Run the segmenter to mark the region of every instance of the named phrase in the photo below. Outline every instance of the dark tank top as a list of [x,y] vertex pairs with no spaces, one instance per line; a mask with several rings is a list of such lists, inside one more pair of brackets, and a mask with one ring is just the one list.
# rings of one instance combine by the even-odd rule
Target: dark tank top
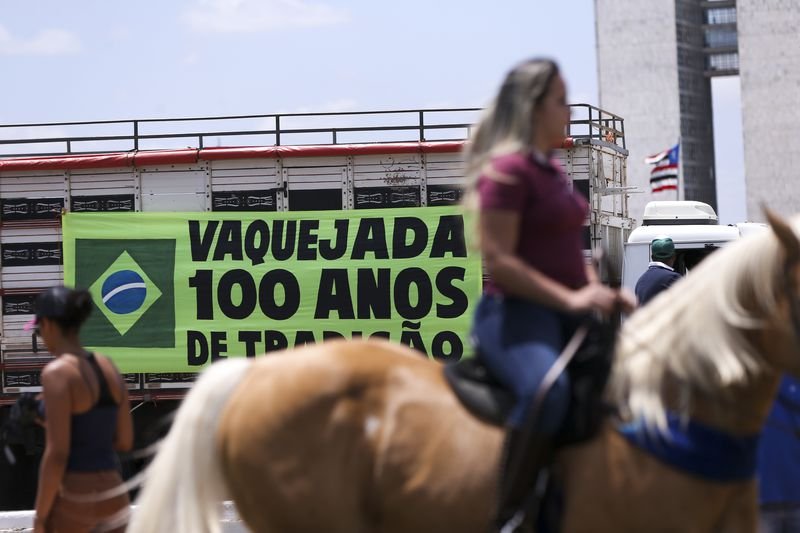
[[88,411],[71,416],[71,428],[70,451],[67,466],[68,471],[90,472],[117,469],[117,457],[113,447],[114,436],[116,431],[118,406],[110,392],[107,381],[94,355],[90,353],[87,357],[90,366],[96,374],[100,391],[98,400]]

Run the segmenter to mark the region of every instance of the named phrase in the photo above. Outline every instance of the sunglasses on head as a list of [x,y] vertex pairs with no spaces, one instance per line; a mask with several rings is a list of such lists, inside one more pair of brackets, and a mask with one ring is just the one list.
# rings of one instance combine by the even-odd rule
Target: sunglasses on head
[[41,336],[41,318],[38,318],[26,325],[24,329],[30,331],[31,334],[35,336]]

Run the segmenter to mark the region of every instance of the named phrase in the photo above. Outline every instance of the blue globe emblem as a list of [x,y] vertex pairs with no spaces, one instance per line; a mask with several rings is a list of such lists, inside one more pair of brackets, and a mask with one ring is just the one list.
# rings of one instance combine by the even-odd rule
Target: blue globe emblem
[[147,292],[147,288],[143,278],[139,273],[131,270],[120,270],[109,275],[103,283],[101,291],[103,302],[110,311],[116,314],[128,314],[134,312],[140,308],[145,300]]

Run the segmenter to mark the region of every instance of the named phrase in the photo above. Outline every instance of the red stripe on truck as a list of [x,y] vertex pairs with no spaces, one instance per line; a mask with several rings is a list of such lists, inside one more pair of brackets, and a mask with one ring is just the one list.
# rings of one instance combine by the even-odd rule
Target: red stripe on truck
[[319,157],[411,153],[453,153],[462,151],[465,141],[454,142],[434,142],[328,145],[241,147],[148,151],[124,152],[108,154],[90,154],[0,159],[0,171],[59,170],[164,165],[171,164],[189,164],[204,160],[215,160],[288,157]]
[[0,171],[4,171],[58,170],[127,167],[133,165],[133,153],[124,152],[119,153],[96,155],[66,156],[55,156],[28,158],[0,159]]

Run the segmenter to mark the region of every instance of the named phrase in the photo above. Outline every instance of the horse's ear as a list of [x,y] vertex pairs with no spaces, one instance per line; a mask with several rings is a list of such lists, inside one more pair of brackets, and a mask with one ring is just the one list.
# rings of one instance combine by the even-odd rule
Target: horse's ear
[[788,263],[794,265],[800,262],[800,241],[788,222],[783,218],[765,206],[762,207],[770,226],[785,250]]

